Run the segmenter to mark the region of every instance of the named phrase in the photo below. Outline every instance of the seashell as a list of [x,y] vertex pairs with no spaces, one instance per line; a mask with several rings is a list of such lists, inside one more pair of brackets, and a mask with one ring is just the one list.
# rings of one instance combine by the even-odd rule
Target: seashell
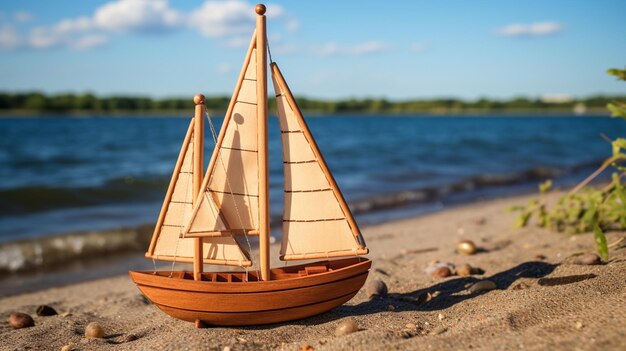
[[19,312],[15,312],[10,314],[9,318],[7,320],[10,326],[14,329],[20,329],[34,326],[35,324],[33,319],[30,315],[23,313]]
[[367,295],[370,299],[377,296],[381,297],[385,297],[388,293],[388,289],[385,283],[382,281],[378,279],[372,279],[374,280],[370,280],[366,283],[365,290]]
[[460,241],[457,245],[457,250],[460,254],[471,255],[475,254],[477,250],[477,248],[473,241],[467,240],[462,240],[464,241]]
[[470,293],[479,293],[481,292],[493,290],[497,288],[496,284],[494,282],[487,280],[483,280],[476,283],[469,287],[469,289],[468,289]]
[[85,329],[85,337],[90,338],[103,338],[105,334],[104,330],[98,323],[94,322],[90,323],[89,323]]
[[57,311],[53,308],[47,305],[39,305],[36,310],[36,314],[39,316],[50,316],[57,315]]
[[440,278],[447,277],[453,274],[452,273],[450,269],[451,268],[445,267],[439,267],[432,271],[431,276]]
[[337,336],[344,336],[355,332],[359,330],[357,323],[352,318],[348,318],[340,323],[339,324],[336,329],[335,334]]
[[[424,272],[429,275],[433,276],[444,277],[450,275],[452,275],[455,269],[455,265],[453,263],[447,262],[435,262],[426,267],[424,271]],[[445,276],[446,272],[445,270],[441,270],[437,273],[434,272],[441,268],[447,268],[447,272],[449,274]],[[440,274],[440,275],[436,275],[436,274]]]
[[473,268],[468,264],[462,264],[456,267],[456,271],[457,275],[462,276],[468,276],[472,275],[473,271]]

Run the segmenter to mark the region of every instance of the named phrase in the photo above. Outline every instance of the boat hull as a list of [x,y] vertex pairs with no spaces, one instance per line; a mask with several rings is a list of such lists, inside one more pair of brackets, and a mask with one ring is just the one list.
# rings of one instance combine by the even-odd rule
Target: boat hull
[[207,325],[235,326],[268,324],[300,319],[323,313],[348,301],[360,290],[368,276],[371,261],[363,258],[352,258],[341,260],[316,262],[302,265],[271,269],[272,281],[258,281],[255,273],[247,274],[242,272],[228,273],[203,273],[203,280],[196,282],[188,272],[157,272],[130,272],[131,277],[145,296],[164,312],[175,318],[193,322],[201,322]]

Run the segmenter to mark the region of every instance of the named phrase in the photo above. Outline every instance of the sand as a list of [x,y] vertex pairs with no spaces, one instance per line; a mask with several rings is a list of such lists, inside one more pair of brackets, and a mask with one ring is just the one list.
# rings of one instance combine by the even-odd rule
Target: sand
[[[0,299],[0,350],[60,350],[65,344],[72,344],[74,350],[223,350],[226,346],[233,350],[272,349],[298,350],[307,345],[317,350],[359,349],[364,350],[418,349],[431,350],[505,350],[514,349],[537,350],[626,350],[626,246],[623,242],[610,250],[611,261],[604,265],[587,266],[574,264],[571,254],[596,251],[593,236],[589,234],[568,237],[535,227],[512,229],[512,215],[502,210],[512,205],[524,203],[529,199],[523,196],[476,203],[420,217],[369,227],[363,230],[374,263],[369,279],[382,279],[390,289],[388,297],[369,300],[363,290],[347,304],[323,315],[295,322],[260,327],[195,329],[192,324],[172,319],[145,300],[127,276],[109,278]],[[422,271],[434,260],[470,264],[483,270],[485,274],[463,277],[432,278]],[[33,315],[36,326],[13,331],[5,321],[11,311],[21,311]],[[496,283],[498,289],[481,294],[469,294],[467,285],[481,279],[490,279]],[[456,242],[462,239],[472,239],[481,249],[476,255],[468,256],[455,253]],[[361,329],[349,336],[334,336],[337,325],[351,316]],[[89,339],[83,337],[85,325],[96,321],[106,329],[107,338]],[[37,317],[35,311],[38,304],[49,304],[66,316]],[[622,231],[608,234],[609,244],[626,235]],[[437,297],[421,303],[418,298],[429,292]],[[418,329],[406,329],[407,323],[414,323]]]

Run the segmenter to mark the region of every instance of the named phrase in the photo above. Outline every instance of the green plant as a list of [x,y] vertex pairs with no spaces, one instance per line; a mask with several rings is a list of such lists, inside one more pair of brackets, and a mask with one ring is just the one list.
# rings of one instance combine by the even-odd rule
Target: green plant
[[[594,233],[597,250],[603,260],[608,260],[608,248],[605,231],[616,229],[626,229],[626,186],[624,182],[626,175],[626,167],[621,165],[626,159],[626,138],[618,138],[610,141],[612,148],[612,156],[605,161],[598,169],[569,192],[561,196],[553,206],[549,207],[544,195],[552,189],[552,181],[549,180],[539,185],[540,197],[532,200],[525,206],[516,206],[510,209],[521,213],[515,220],[514,227],[525,227],[534,215],[539,225],[554,231],[572,234],[590,232]],[[589,187],[588,183],[610,166],[614,169],[610,183],[602,188]],[[620,117],[626,119],[626,102],[613,101],[607,105],[612,117]],[[615,76],[620,80],[626,81],[626,70],[610,69],[608,73]]]

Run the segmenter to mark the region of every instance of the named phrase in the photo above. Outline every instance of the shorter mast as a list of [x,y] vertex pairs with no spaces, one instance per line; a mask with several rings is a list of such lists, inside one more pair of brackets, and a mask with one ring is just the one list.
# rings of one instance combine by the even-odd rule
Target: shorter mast
[[[195,106],[194,124],[193,163],[193,207],[198,206],[197,200],[202,188],[204,160],[204,131],[205,97],[201,94],[196,94],[193,99]],[[194,238],[194,251],[193,268],[194,280],[201,280],[201,275],[203,271],[203,238]]]

